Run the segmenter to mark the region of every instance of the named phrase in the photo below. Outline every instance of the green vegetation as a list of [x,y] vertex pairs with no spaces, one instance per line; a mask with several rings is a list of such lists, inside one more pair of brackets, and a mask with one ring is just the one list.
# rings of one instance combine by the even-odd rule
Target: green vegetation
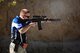
[[[17,4],[16,0],[11,1],[7,2],[7,4],[9,7],[12,6],[16,6],[16,2]],[[5,3],[7,1],[3,0],[0,0],[0,3]]]
[[8,6],[16,6],[16,2],[17,4],[16,0],[13,1],[9,3],[8,2]]
[[0,3],[4,1],[5,0],[0,0]]

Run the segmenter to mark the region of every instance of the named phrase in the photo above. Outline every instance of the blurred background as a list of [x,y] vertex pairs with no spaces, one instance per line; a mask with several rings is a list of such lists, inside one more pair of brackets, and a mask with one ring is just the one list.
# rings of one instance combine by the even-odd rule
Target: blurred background
[[61,19],[61,21],[54,21],[50,23],[42,23],[43,30],[40,30],[40,32],[37,28],[37,26],[33,28],[32,28],[26,33],[28,33],[27,37],[28,36],[29,47],[26,49],[28,52],[29,53],[80,53],[80,0],[0,0],[0,53],[9,53],[9,49],[7,48],[9,48],[10,38],[10,32],[11,22],[13,18],[17,15],[19,15],[20,10],[24,8],[26,8],[30,10],[31,16],[36,15],[42,16],[45,15],[48,17],[46,18]]

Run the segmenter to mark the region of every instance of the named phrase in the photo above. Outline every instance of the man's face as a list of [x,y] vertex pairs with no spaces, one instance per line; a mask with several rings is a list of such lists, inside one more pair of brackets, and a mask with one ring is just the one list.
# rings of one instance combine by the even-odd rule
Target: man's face
[[25,12],[24,13],[24,19],[28,19],[30,17],[30,13],[31,12],[27,11]]

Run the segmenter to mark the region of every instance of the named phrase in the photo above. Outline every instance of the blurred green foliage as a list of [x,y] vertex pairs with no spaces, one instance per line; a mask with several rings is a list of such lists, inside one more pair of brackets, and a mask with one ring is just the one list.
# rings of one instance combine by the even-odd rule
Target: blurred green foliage
[[[8,1],[7,3],[9,7],[16,6],[16,2],[17,4],[16,0],[12,0],[14,1]],[[0,0],[0,3],[5,2],[3,3],[7,2],[4,0]]]
[[16,6],[16,2],[17,4],[16,0],[12,0],[14,1],[8,3],[9,8],[11,6]]
[[0,3],[4,1],[5,0],[0,0]]

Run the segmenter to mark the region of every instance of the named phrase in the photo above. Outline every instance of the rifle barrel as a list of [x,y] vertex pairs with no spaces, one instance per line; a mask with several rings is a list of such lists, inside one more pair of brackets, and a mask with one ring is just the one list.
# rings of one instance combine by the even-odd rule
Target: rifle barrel
[[30,19],[28,20],[37,21],[60,21],[60,19]]

